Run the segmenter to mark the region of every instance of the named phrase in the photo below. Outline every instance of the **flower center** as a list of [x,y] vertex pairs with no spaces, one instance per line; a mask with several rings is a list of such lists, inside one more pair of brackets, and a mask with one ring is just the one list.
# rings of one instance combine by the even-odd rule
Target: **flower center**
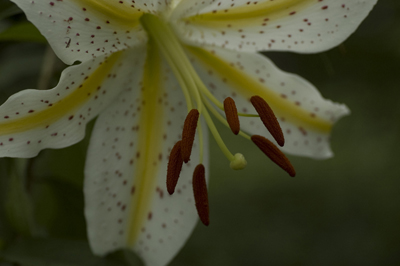
[[[157,43],[160,50],[166,59],[170,66],[181,87],[186,100],[188,112],[193,109],[197,109],[199,114],[204,118],[209,128],[222,151],[231,163],[231,167],[235,169],[243,169],[246,164],[243,156],[239,157],[232,154],[228,149],[219,134],[208,112],[208,109],[215,114],[216,110],[209,102],[209,98],[223,110],[222,104],[210,93],[197,74],[186,55],[182,45],[170,27],[157,16],[150,14],[144,14],[141,18],[141,23],[149,35],[149,38],[153,38]],[[200,145],[200,163],[202,163],[203,157],[202,145]],[[197,130],[200,136],[202,131],[200,123],[198,123]],[[202,144],[202,138],[200,137],[200,144]],[[186,135],[186,129],[183,134]],[[191,132],[194,133],[193,129]]]
[[[205,182],[204,168],[202,164],[203,158],[203,146],[202,129],[199,117],[203,117],[220,149],[230,162],[230,167],[235,170],[242,169],[248,164],[241,153],[232,154],[227,147],[221,137],[209,113],[210,112],[225,125],[231,128],[232,132],[254,142],[270,159],[292,176],[296,175],[294,169],[284,154],[269,140],[261,136],[255,135],[251,137],[240,130],[239,116],[250,117],[260,117],[263,123],[280,146],[284,146],[284,137],[279,124],[273,112],[265,100],[258,96],[253,96],[250,100],[259,115],[255,115],[238,113],[234,100],[228,97],[223,103],[216,99],[203,83],[190,62],[183,46],[167,23],[156,16],[151,14],[143,14],[140,21],[150,38],[154,40],[163,55],[171,68],[181,88],[187,103],[188,114],[183,127],[182,140],[176,143],[171,152],[168,165],[167,178],[167,189],[170,194],[174,192],[183,164],[189,162],[196,131],[198,133],[200,145],[200,161],[194,172],[193,179],[193,187],[196,207],[201,220],[204,224],[209,225],[207,192]],[[225,111],[225,119],[217,109]]]

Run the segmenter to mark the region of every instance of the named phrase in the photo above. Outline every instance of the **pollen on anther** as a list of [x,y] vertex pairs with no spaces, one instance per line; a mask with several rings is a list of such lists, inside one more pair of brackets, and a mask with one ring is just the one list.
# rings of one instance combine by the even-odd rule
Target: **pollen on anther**
[[187,163],[190,159],[190,157],[192,149],[196,131],[198,119],[199,119],[199,114],[198,110],[194,109],[192,109],[188,114],[184,123],[184,126],[182,134],[182,141],[181,148],[182,158],[185,163]]
[[224,109],[227,121],[233,133],[236,135],[239,133],[240,129],[240,124],[237,110],[236,105],[234,101],[231,97],[229,97],[224,100]]
[[256,146],[276,164],[282,168],[284,170],[293,178],[296,174],[294,167],[293,167],[288,158],[284,155],[282,151],[270,141],[264,137],[262,136],[256,135],[252,135],[251,139]]
[[193,174],[193,183],[192,181],[195,202],[196,208],[200,219],[204,225],[208,226],[209,224],[209,206],[207,188],[205,177],[205,170],[204,165],[200,164],[196,166],[196,167]]
[[167,170],[167,178],[166,183],[168,192],[171,196],[174,192],[179,178],[180,173],[182,169],[183,161],[181,153],[181,145],[182,141],[178,141],[174,146],[170,153],[168,165]]
[[253,96],[250,100],[260,117],[264,125],[280,146],[284,146],[284,142],[285,142],[283,133],[278,121],[274,113],[268,104],[264,99],[259,96]]

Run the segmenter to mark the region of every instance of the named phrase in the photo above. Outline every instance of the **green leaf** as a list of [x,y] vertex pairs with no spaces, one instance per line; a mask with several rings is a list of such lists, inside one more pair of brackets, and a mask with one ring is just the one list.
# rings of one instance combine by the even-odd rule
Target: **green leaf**
[[[143,262],[138,255],[133,252],[129,250],[123,250],[118,252],[122,253],[123,257],[128,263],[129,265],[134,266],[141,266],[145,264]],[[119,255],[118,253],[116,254],[112,254],[115,255]]]
[[105,258],[98,257],[92,254],[88,244],[84,241],[53,239],[44,239],[22,238],[17,240],[7,247],[4,251],[0,251],[0,257],[7,261],[17,263],[26,266],[129,266],[127,265],[135,266],[139,264],[129,264],[123,260],[119,259],[114,256]]
[[85,239],[86,235],[86,226],[83,213],[84,212],[83,207],[84,203],[82,189],[65,182],[58,180],[54,177],[49,177],[45,178],[39,178],[34,187],[35,209],[35,216],[37,223],[46,228],[48,233],[53,237],[59,238],[78,239]]
[[0,203],[1,201],[0,208],[0,251],[4,246],[8,239],[12,238],[14,233],[12,228],[9,223],[7,218],[6,217],[4,206],[4,202],[7,196],[8,192],[8,185],[9,161],[13,159],[10,158],[1,158],[0,161]]
[[9,17],[17,14],[22,13],[22,10],[17,7],[16,5],[9,1],[0,1],[0,20],[2,20]]
[[0,41],[21,41],[34,42],[45,43],[47,42],[45,38],[41,35],[37,28],[31,23],[27,21],[26,21],[13,25],[2,32],[0,34]]
[[5,213],[11,225],[18,233],[26,236],[31,235],[34,226],[33,213],[33,205],[29,196],[26,192],[24,185],[20,176],[19,177],[15,170],[10,173],[7,189],[7,193],[4,204]]
[[95,119],[87,125],[85,137],[82,141],[69,147],[61,149],[49,149],[42,151],[36,162],[36,171],[42,174],[42,176],[46,176],[67,183],[71,184],[81,189],[83,188],[84,170],[87,149],[90,139],[91,132],[94,125]]

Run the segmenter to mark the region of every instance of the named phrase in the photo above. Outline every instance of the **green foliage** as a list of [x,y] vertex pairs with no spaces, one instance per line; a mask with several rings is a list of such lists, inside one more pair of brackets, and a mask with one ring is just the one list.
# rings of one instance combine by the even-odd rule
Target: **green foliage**
[[104,259],[97,256],[93,255],[86,241],[44,238],[44,239],[20,238],[12,243],[4,250],[0,252],[0,257],[7,261],[17,263],[24,266],[130,266],[141,265],[139,260],[134,261],[135,264],[129,264],[124,261],[124,254],[115,254],[112,256]]
[[31,23],[26,21],[23,21],[23,22],[13,25],[2,32],[0,34],[0,41],[14,41],[29,42],[33,42],[46,43],[47,42],[45,38],[41,35],[37,28]]
[[85,223],[83,213],[83,196],[82,189],[76,187],[52,177],[37,179],[34,190],[35,210],[35,218],[38,224],[44,227],[49,235],[59,238],[78,239],[85,239]]
[[[24,184],[22,175],[12,169],[8,177],[8,182],[6,198],[5,197],[4,206],[6,215],[10,223],[18,234],[26,236],[30,236],[35,229],[35,221],[33,215],[33,211],[34,213],[32,202],[30,197],[27,193]],[[21,162],[22,159],[18,160]]]
[[7,0],[1,0],[0,3],[0,20],[2,20],[12,16],[15,15],[22,13],[22,12],[16,5],[11,2]]

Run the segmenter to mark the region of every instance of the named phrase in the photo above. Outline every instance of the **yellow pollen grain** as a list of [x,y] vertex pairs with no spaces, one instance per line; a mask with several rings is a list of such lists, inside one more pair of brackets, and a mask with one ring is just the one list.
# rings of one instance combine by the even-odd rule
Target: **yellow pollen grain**
[[9,121],[0,122],[0,135],[8,135],[27,131],[42,127],[43,128],[63,118],[64,116],[73,115],[76,110],[92,98],[87,95],[95,95],[98,88],[116,63],[122,52],[117,52],[113,54],[104,62],[80,85],[78,84],[79,87],[65,97],[42,110],[36,110],[32,113],[28,113],[24,117],[13,119]]

